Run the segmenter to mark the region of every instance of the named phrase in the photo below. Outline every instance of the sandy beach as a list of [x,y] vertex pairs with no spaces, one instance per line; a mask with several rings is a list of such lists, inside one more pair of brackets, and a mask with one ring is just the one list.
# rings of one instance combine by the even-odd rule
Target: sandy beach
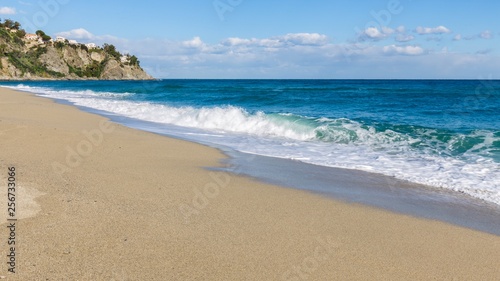
[[[84,112],[72,106],[58,104],[51,100],[1,88],[0,93],[0,181],[2,188],[0,204],[2,225],[0,233],[1,273],[8,280],[500,280],[500,237],[440,222],[406,216],[356,204],[351,204],[309,193],[266,184],[228,173],[211,171],[205,167],[217,167],[224,155],[216,149],[128,128],[109,122],[105,118]],[[7,219],[7,180],[9,167],[16,167],[16,181],[15,274],[8,272],[10,223]]]

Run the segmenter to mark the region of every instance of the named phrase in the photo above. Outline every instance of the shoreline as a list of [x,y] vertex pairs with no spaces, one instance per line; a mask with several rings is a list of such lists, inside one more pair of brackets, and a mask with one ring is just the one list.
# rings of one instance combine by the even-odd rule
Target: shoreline
[[[36,215],[20,219],[19,271],[8,279],[106,279],[191,280],[195,279],[218,280],[299,280],[306,277],[310,280],[331,280],[339,276],[350,279],[445,279],[495,278],[500,273],[497,266],[500,249],[500,237],[435,221],[416,218],[324,197],[306,192],[275,186],[225,172],[207,170],[202,167],[220,167],[221,152],[205,146],[107,123],[103,117],[81,111],[73,106],[58,104],[51,100],[0,88],[0,121],[1,143],[5,150],[0,157],[0,169],[5,172],[8,165],[16,165],[20,188],[32,193],[37,190],[37,196],[19,195],[19,200],[39,203],[40,210]],[[54,163],[60,163],[64,172],[59,176],[54,173]],[[85,154],[71,158],[70,154],[79,150]],[[0,208],[6,208],[5,201],[0,201]],[[5,258],[6,246],[0,249]]]
[[[408,215],[419,218],[436,220],[500,236],[500,205],[462,193],[452,190],[415,183],[376,173],[350,169],[323,166],[287,159],[244,153],[225,146],[190,138],[188,135],[181,136],[171,131],[174,127],[166,128],[153,122],[139,120],[88,107],[76,105],[69,101],[62,99],[48,98],[61,104],[75,107],[85,112],[108,118],[113,122],[129,128],[135,129],[145,132],[202,145],[220,152],[225,155],[220,162],[230,167],[216,168],[216,170],[249,177],[258,181],[298,190],[304,191],[349,203],[357,203],[396,213]],[[303,178],[302,174],[315,174],[314,178],[309,177]]]

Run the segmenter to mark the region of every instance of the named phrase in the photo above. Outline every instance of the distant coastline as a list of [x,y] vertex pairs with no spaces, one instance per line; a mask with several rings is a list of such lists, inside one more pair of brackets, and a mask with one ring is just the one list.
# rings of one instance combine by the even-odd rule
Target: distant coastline
[[141,68],[139,59],[134,55],[120,53],[113,44],[105,44],[101,47],[93,43],[85,44],[59,36],[54,40],[43,31],[39,30],[32,34],[25,31],[18,22],[7,19],[0,25],[0,80],[6,81],[29,80],[150,80],[155,79]]

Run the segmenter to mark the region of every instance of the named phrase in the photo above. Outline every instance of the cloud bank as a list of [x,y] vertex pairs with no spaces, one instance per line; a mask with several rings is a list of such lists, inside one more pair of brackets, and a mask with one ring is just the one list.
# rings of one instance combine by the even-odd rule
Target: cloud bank
[[444,26],[440,26],[432,28],[430,27],[424,27],[418,26],[415,31],[419,34],[421,35],[428,34],[440,34],[451,33],[451,30]]
[[[435,48],[416,43],[417,38],[408,32],[403,25],[397,28],[365,29],[357,40],[337,44],[334,39],[320,33],[291,33],[265,38],[251,38],[231,37],[215,42],[206,42],[200,36],[195,36],[190,39],[181,41],[151,39],[137,40],[126,40],[107,35],[97,36],[82,28],[62,32],[58,34],[67,38],[87,42],[92,41],[98,44],[108,43],[116,45],[120,51],[137,55],[146,71],[158,78],[378,78],[473,78],[479,73],[486,75],[500,72],[500,58],[491,54],[483,48],[468,54],[452,52],[442,46]],[[437,36],[451,31],[443,26],[434,28],[422,28],[421,33]],[[493,37],[492,33],[482,32],[482,38]],[[450,35],[449,42],[454,42]]]

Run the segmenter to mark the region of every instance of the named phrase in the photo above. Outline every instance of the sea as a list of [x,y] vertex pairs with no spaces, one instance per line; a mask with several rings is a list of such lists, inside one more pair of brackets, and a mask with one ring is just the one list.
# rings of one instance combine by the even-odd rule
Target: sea
[[[329,193],[329,176],[342,174],[339,170],[351,173],[353,179],[366,175],[395,180],[429,191],[437,194],[455,194],[465,201],[483,202],[488,206],[500,206],[500,80],[201,80],[169,79],[146,81],[20,81],[1,82],[0,85],[73,104],[85,110],[99,113],[127,126],[188,140],[219,148],[235,159],[262,159],[253,164],[255,173],[249,172],[249,176],[262,177],[269,181],[304,189],[317,185],[313,181],[297,186],[306,172],[310,180],[321,179],[321,193]],[[296,169],[284,179],[273,177],[283,173],[283,166]],[[355,200],[362,193],[369,193],[369,181],[366,189],[350,196]],[[260,175],[258,171],[264,163],[267,173]],[[391,198],[384,206],[393,204]],[[355,185],[346,183],[347,189]]]

